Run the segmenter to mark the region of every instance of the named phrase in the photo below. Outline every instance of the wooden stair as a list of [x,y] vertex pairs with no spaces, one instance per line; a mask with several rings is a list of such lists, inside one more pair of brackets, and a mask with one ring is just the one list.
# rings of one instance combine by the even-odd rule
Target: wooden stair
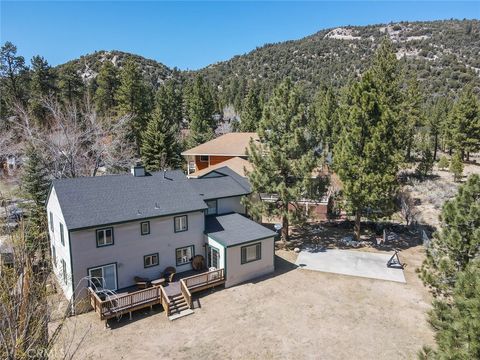
[[190,308],[185,298],[181,293],[170,298],[170,306],[168,319],[172,321],[185,316],[193,314],[193,310],[191,309]]

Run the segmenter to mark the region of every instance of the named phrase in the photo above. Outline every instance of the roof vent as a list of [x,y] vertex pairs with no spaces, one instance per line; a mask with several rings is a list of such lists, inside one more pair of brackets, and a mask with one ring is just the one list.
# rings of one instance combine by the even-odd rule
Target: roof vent
[[157,202],[155,202],[155,209],[159,209],[160,208]]
[[145,171],[145,167],[140,163],[139,162],[134,166],[132,166],[131,171],[132,175],[136,177],[144,177],[146,173]]

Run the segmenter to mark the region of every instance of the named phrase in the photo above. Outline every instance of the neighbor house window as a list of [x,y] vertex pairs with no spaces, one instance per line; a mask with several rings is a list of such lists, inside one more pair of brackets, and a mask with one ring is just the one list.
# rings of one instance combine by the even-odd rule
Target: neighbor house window
[[211,201],[206,201],[208,208],[206,212],[207,215],[216,215],[217,213],[217,200],[209,200]]
[[207,162],[209,161],[209,157],[205,155],[201,155],[200,158],[200,162]]
[[67,284],[67,274],[66,263],[62,258],[61,263],[62,277],[65,284]]
[[52,232],[54,232],[54,228],[53,213],[51,212],[49,213],[50,223],[50,228]]
[[155,266],[159,265],[159,260],[158,253],[156,253],[154,254],[145,255],[144,258],[144,267],[146,268]]
[[241,264],[243,264],[255,261],[261,259],[261,243],[257,243],[250,245],[241,247]]
[[102,229],[98,229],[96,232],[96,239],[97,247],[107,246],[109,245],[113,245],[113,240],[114,242],[113,235],[113,228],[106,228]]
[[180,216],[174,217],[174,231],[177,232],[187,231],[188,229],[188,219],[187,215],[182,215],[184,216]]
[[186,264],[192,261],[191,260],[191,259],[194,255],[194,245],[186,247],[176,249],[176,265],[178,266]]
[[90,285],[96,290],[106,289],[113,290],[117,290],[117,273],[116,264],[114,263],[88,269],[88,274],[90,278]]
[[141,235],[146,235],[150,234],[150,222],[148,221],[144,222],[141,222]]
[[59,223],[60,227],[60,231],[61,243],[63,245],[65,245],[64,235],[64,231],[63,224],[61,223]]
[[56,255],[56,251],[55,246],[52,245],[52,262],[54,267],[58,266],[57,265]]
[[195,172],[196,166],[195,168],[195,163],[194,161],[190,161],[188,164],[189,173],[191,173]]

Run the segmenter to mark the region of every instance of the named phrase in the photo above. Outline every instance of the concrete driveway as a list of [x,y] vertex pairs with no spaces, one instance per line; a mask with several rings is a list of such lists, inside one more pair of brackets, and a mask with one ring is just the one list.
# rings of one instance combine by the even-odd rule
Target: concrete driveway
[[346,250],[323,250],[307,249],[300,252],[295,264],[304,269],[361,277],[406,283],[402,268],[388,268],[386,263],[394,253],[388,254],[367,252]]

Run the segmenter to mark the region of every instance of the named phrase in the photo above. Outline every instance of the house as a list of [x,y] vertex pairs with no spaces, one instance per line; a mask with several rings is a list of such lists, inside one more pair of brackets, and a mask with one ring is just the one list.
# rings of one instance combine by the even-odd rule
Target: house
[[[131,174],[54,180],[49,191],[46,208],[48,217],[53,268],[65,296],[76,301],[87,297],[89,286],[96,293],[122,293],[122,289],[128,289],[135,285],[135,277],[158,279],[165,268],[174,266],[177,274],[192,274],[192,259],[197,255],[203,255],[206,269],[217,270],[220,277],[194,273],[198,281],[191,279],[179,285],[177,293],[166,294],[175,286],[148,288],[150,302],[146,303],[145,294],[137,302],[137,306],[161,302],[166,307],[173,306],[171,302],[181,298],[191,305],[190,291],[201,289],[220,282],[229,287],[273,271],[274,257],[274,232],[245,217],[245,208],[241,203],[241,198],[250,194],[250,186],[246,180],[228,168],[222,168],[195,179],[188,179],[180,170],[149,173],[141,166],[135,166]],[[103,304],[99,313],[102,319],[113,317],[112,306]],[[93,293],[91,303],[94,308],[104,300]],[[117,305],[118,312],[133,309]]]
[[185,151],[182,154],[187,162],[187,171],[188,175],[196,176],[196,172],[237,157],[245,160],[248,158],[247,151],[250,141],[251,140],[257,141],[259,136],[255,133],[227,133],[212,140]]
[[[252,164],[248,160],[247,150],[251,140],[255,141],[259,141],[259,136],[255,133],[230,133],[220,136],[212,140],[185,151],[182,154],[187,162],[188,178],[196,178],[204,176],[220,168],[227,167],[243,178],[247,178],[247,172],[251,172],[253,168]],[[327,220],[332,206],[331,188],[319,199],[301,198],[296,203],[296,208],[300,207],[305,213],[308,218],[316,220]],[[312,179],[319,179],[330,175],[327,167],[315,169],[312,173]],[[262,201],[273,202],[278,198],[277,194],[258,194]],[[293,209],[293,204],[289,206]]]

